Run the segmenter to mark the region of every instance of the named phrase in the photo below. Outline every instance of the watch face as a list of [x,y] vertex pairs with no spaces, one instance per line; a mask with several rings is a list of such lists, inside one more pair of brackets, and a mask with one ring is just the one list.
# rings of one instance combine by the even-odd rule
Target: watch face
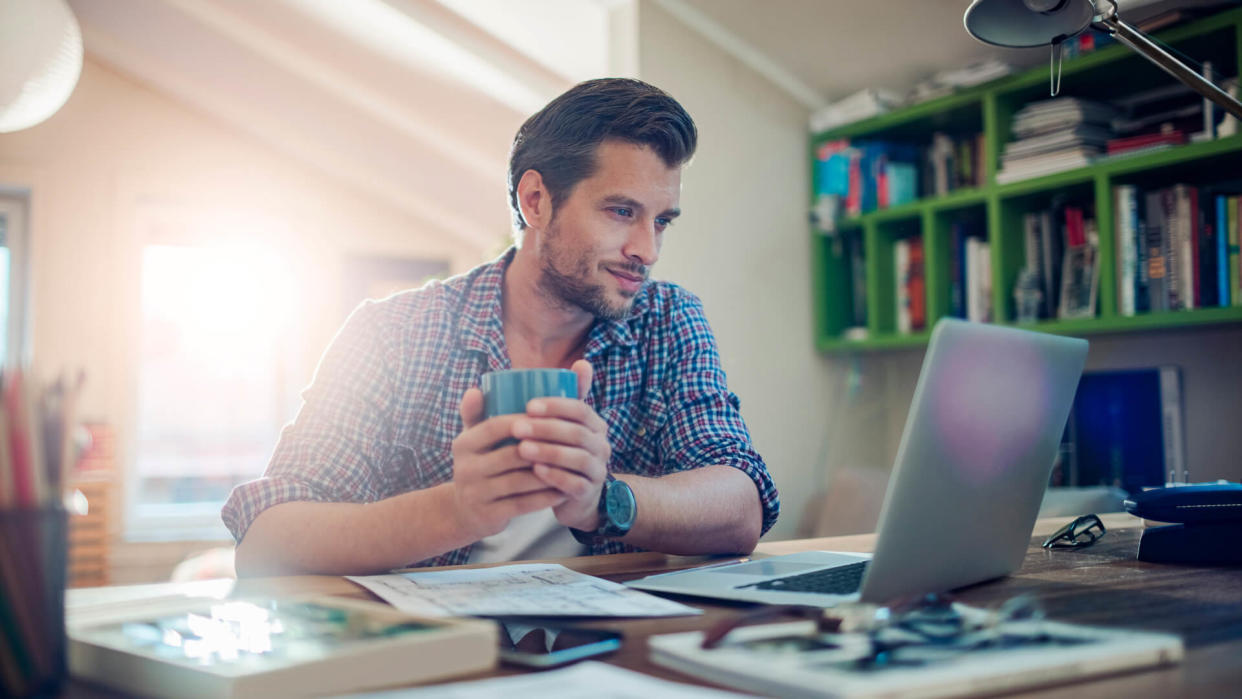
[[607,485],[604,501],[606,518],[610,523],[628,530],[635,516],[636,510],[635,501],[632,490],[623,481],[613,481]]

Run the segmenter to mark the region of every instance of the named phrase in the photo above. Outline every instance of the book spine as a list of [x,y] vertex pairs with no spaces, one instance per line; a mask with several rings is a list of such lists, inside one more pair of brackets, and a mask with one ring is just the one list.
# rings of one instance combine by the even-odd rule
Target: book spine
[[926,326],[926,303],[924,261],[923,241],[921,237],[911,238],[909,245],[909,271],[908,292],[910,299],[910,324],[912,330],[923,330]]
[[1136,192],[1135,205],[1133,213],[1133,243],[1135,247],[1136,257],[1135,305],[1136,313],[1151,311],[1149,283],[1149,258],[1146,241],[1146,196]]
[[1061,236],[1056,229],[1055,219],[1051,210],[1045,210],[1039,214],[1041,254],[1041,279],[1043,283],[1044,297],[1042,307],[1042,317],[1049,318],[1054,316],[1058,306],[1059,278],[1057,273],[1060,267],[1060,247]]
[[971,237],[966,239],[966,285],[967,319],[973,322],[982,322],[982,308],[979,301],[979,239]]
[[1149,306],[1152,313],[1169,310],[1167,287],[1166,259],[1164,249],[1164,239],[1165,218],[1161,191],[1146,193],[1146,210],[1145,245],[1147,252],[1147,290]]
[[1217,234],[1216,240],[1217,246],[1217,282],[1218,306],[1225,307],[1231,305],[1231,296],[1229,266],[1229,240],[1228,217],[1226,212],[1228,199],[1223,195],[1218,195],[1215,199],[1216,228]]
[[894,267],[896,310],[896,323],[898,333],[907,334],[911,331],[911,320],[909,286],[910,258],[910,245],[908,241],[903,239],[896,242],[894,246]]
[[1228,271],[1231,305],[1242,305],[1242,289],[1240,289],[1240,278],[1242,271],[1239,267],[1239,196],[1232,196],[1228,198],[1227,207],[1228,245]]
[[1134,221],[1136,189],[1133,185],[1124,185],[1116,188],[1118,203],[1115,210],[1117,211],[1116,242],[1118,250],[1117,260],[1120,272],[1117,276],[1119,312],[1125,316],[1134,316],[1136,312],[1135,297],[1136,271],[1136,259]]
[[1179,213],[1181,234],[1183,291],[1184,308],[1193,309],[1201,306],[1199,284],[1199,247],[1200,233],[1198,223],[1198,191],[1196,187],[1182,186],[1179,201]]
[[1178,214],[1177,193],[1174,188],[1166,188],[1162,193],[1165,220],[1162,242],[1165,258],[1166,280],[1166,290],[1169,310],[1181,310],[1184,306],[1184,298],[1182,292],[1182,266],[1181,228]]
[[1024,238],[1025,268],[1033,273],[1042,280],[1039,218],[1037,213],[1026,213],[1024,217]]
[[[1214,307],[1218,306],[1217,287],[1217,258],[1216,229],[1214,221],[1214,203],[1206,192],[1201,195],[1195,212],[1199,234],[1198,241],[1199,262],[1196,269],[1199,276],[1200,307]],[[1204,208],[1213,208],[1212,212],[1207,212]]]

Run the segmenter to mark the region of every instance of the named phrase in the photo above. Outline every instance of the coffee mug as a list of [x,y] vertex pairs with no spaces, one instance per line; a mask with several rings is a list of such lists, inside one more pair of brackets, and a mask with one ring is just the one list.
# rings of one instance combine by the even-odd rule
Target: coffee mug
[[481,389],[483,393],[485,416],[489,418],[498,415],[518,413],[525,413],[528,401],[542,397],[578,398],[578,379],[574,372],[564,369],[541,368],[537,369],[517,369],[484,373],[481,378]]

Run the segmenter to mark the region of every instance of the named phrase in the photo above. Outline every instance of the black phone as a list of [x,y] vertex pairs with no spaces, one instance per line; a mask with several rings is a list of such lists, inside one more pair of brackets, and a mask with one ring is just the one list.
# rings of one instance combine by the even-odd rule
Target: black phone
[[499,657],[501,661],[530,667],[548,668],[611,652],[620,648],[623,636],[619,631],[553,624],[534,624],[502,620],[499,624]]

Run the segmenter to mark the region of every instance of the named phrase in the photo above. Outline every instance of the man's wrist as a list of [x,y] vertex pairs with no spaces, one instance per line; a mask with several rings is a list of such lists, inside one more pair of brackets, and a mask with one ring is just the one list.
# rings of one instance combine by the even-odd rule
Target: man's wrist
[[606,481],[602,484],[595,514],[595,523],[592,529],[571,528],[571,533],[580,543],[591,544],[603,539],[621,538],[630,531],[636,517],[637,507],[633,492],[628,483],[619,480],[609,474]]

